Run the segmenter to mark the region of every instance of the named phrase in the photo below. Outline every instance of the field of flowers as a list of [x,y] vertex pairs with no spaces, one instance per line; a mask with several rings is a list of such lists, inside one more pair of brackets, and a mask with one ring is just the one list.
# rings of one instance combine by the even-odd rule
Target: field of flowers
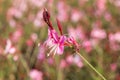
[[120,0],[0,0],[0,80],[120,80]]

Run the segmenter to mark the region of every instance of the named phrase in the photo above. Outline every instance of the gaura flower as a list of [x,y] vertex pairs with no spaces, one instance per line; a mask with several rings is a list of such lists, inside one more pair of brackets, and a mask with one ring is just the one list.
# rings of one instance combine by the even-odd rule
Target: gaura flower
[[64,35],[60,36],[58,36],[57,32],[53,29],[54,30],[48,29],[48,38],[46,42],[47,46],[49,47],[50,51],[48,55],[48,56],[53,53],[55,56],[56,52],[58,54],[63,54],[64,48],[64,43],[66,39],[66,37]]
[[61,35],[59,36],[58,34],[54,29],[49,19],[50,19],[50,15],[47,11],[47,9],[44,9],[43,16],[44,21],[46,22],[49,27],[48,30],[48,38],[46,42],[45,43],[48,47],[50,50],[49,54],[48,55],[48,56],[52,54],[52,52],[54,56],[57,52],[57,54],[62,54],[64,50],[64,43],[66,39],[67,38],[63,35],[62,34],[61,24],[60,23],[58,19],[57,20],[57,24]]
[[73,46],[77,49],[75,50],[78,50],[78,46],[79,46],[75,39],[73,37],[67,38],[67,37],[63,35],[62,31],[62,27],[58,19],[56,19],[58,28],[60,32],[60,35],[58,35],[58,34],[53,27],[50,21],[50,15],[47,10],[48,9],[44,9],[43,16],[44,21],[46,22],[49,28],[48,29],[48,38],[45,43],[46,46],[47,44],[47,46],[50,50],[50,51],[47,56],[52,55],[59,54],[59,55],[63,54],[64,48],[64,46]]
[[80,45],[79,45],[75,39],[71,36],[67,38],[67,43],[68,45],[73,47],[77,50],[79,50]]
[[95,38],[99,40],[105,39],[107,35],[105,31],[105,30],[98,28],[94,28],[91,32],[91,37]]
[[35,69],[32,69],[29,74],[30,78],[33,80],[43,80],[43,73],[42,72]]

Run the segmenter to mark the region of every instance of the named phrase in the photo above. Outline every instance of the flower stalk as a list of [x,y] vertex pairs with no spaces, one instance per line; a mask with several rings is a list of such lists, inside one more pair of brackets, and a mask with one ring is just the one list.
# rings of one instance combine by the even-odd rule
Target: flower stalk
[[108,80],[100,73],[88,62],[80,53],[76,51],[76,52],[82,59],[83,60],[89,65],[89,67],[93,69],[103,80]]

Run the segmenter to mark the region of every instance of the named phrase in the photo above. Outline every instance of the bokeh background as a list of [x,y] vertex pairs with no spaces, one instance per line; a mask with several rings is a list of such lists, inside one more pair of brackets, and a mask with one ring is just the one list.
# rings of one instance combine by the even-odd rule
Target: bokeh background
[[0,80],[102,80],[101,77],[96,74],[78,55],[74,53],[73,49],[66,47],[62,55],[57,55],[57,54],[53,57],[49,56],[49,57],[45,56],[50,52],[42,45],[46,40],[48,36],[47,35],[48,27],[45,23],[43,19],[42,15],[44,8],[47,8],[51,16],[51,21],[55,29],[58,31],[56,20],[57,17],[60,21],[62,26],[63,34],[73,36],[79,43],[81,45],[80,49],[80,53],[103,75],[104,75],[107,80],[120,80],[120,0],[0,0]]

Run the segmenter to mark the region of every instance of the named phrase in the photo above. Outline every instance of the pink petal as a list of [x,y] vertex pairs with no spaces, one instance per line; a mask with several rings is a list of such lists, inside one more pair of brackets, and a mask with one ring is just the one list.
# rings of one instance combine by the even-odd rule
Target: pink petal
[[64,47],[63,45],[58,47],[57,47],[56,51],[57,49],[57,54],[61,55],[62,53],[63,55]]
[[66,40],[66,36],[61,36],[59,42],[60,45],[63,45],[65,40]]
[[56,31],[54,30],[48,29],[48,37],[54,39],[54,42],[58,42],[59,38],[59,37]]
[[56,31],[53,31],[52,35],[54,40],[56,41],[54,42],[58,42],[59,38],[59,37]]

